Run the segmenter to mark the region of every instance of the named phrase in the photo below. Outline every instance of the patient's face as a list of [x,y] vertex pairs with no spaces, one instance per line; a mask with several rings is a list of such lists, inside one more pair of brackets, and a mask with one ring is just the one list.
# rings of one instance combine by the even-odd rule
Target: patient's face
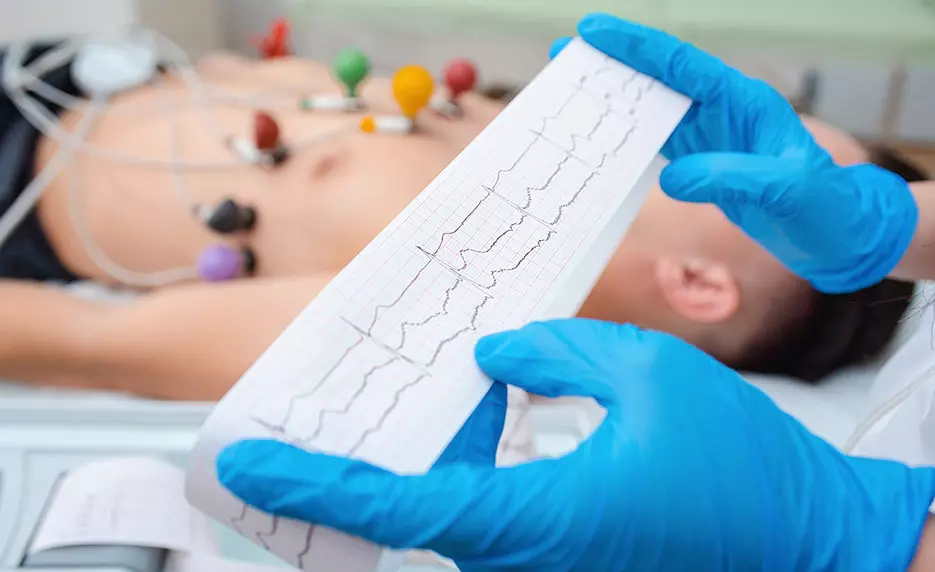
[[[655,188],[582,310],[583,315],[668,331],[726,360],[761,330],[769,327],[769,309],[779,306],[794,312],[806,286],[742,233],[714,206],[676,202]],[[321,200],[313,225],[326,229],[322,240],[330,246],[318,255],[342,264],[351,258],[429,182],[503,108],[501,104],[470,93],[463,102],[467,116],[454,122],[427,113],[422,120],[423,135],[402,137],[356,136],[312,152],[311,167],[297,179],[304,197],[310,187]],[[199,70],[210,80],[256,87],[259,79],[266,90],[303,84],[334,86],[326,67],[305,61],[288,59],[258,64],[232,58],[207,58]],[[861,147],[846,135],[811,120],[807,125],[838,162],[848,164],[867,160]],[[368,80],[362,94],[378,112],[394,113],[388,79]],[[301,118],[303,133],[324,131],[347,117],[307,114]],[[297,124],[284,126],[287,135]]]

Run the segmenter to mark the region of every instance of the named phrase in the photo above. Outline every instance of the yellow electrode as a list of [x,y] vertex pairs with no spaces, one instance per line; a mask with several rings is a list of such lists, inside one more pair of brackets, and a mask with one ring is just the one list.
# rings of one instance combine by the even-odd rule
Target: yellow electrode
[[360,128],[362,132],[369,133],[374,133],[376,130],[376,122],[374,116],[366,116],[361,119],[360,124]]
[[411,65],[399,69],[393,79],[393,95],[399,106],[404,116],[413,121],[418,113],[429,104],[434,88],[434,81],[430,73],[424,67]]

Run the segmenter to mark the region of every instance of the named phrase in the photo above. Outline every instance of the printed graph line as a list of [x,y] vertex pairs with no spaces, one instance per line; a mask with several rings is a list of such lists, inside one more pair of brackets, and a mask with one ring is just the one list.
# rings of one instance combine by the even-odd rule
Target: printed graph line
[[363,377],[359,386],[352,395],[343,408],[339,409],[334,408],[322,409],[319,414],[315,431],[310,435],[301,439],[303,443],[309,443],[318,438],[325,427],[325,419],[327,415],[338,416],[342,416],[346,415],[357,400],[361,396],[368,386],[369,379],[378,371],[390,365],[399,359],[395,356],[382,363],[371,367]]
[[271,550],[266,540],[275,537],[278,531],[280,520],[279,516],[273,516],[270,530],[267,534],[261,531],[257,531],[255,536],[264,549]]
[[593,164],[575,154],[573,149],[568,149],[540,132],[533,131],[536,135],[563,153],[593,170],[599,170],[603,168],[608,158],[614,158],[618,156],[619,152],[628,141],[629,139],[639,128],[639,124],[633,124],[628,128],[623,137],[614,149],[610,152],[603,152],[601,158],[597,164]]
[[[581,93],[602,104],[607,105],[610,113],[625,118],[630,119],[636,114],[645,95],[653,91],[658,82],[652,79],[646,85],[637,87],[635,96],[629,101],[625,112],[612,105],[611,101],[615,95],[612,90],[603,89],[601,94],[599,94],[586,87],[582,87],[580,91]],[[637,72],[623,84],[620,94],[624,94],[634,82],[638,76]]]
[[[364,375],[358,388],[342,409],[323,409],[319,414],[318,422],[314,433],[306,437],[294,437],[290,439],[295,445],[305,446],[318,438],[325,426],[325,419],[327,415],[340,416],[346,415],[364,392],[369,385],[369,379],[373,374],[395,362],[399,359],[394,356],[384,363],[374,366]],[[283,428],[256,417],[252,417],[251,420],[275,434],[288,435]],[[255,536],[263,546],[268,548],[264,539],[274,536],[278,526],[278,519],[274,519],[271,532],[264,534],[258,531]],[[242,521],[246,515],[247,508],[244,504],[244,509],[239,520]],[[420,381],[430,375],[424,372],[416,381]]]
[[310,554],[312,541],[316,528],[309,524],[305,536],[305,545],[302,551],[297,556],[297,565],[300,570],[305,570],[304,559]]
[[625,132],[622,138],[610,153],[604,153],[599,164],[595,167],[599,169],[603,167],[607,159],[612,157],[616,158],[625,145],[626,145],[634,134],[639,130],[639,124],[634,124]]
[[[443,246],[446,239],[460,231],[472,216],[489,197],[491,193],[488,193],[478,201],[474,207],[457,226],[453,230],[447,231],[441,235],[438,246],[433,250],[433,254],[437,254]],[[503,176],[513,171],[532,149],[536,142],[536,138],[533,138],[509,167],[497,170],[495,180],[489,188],[496,190]],[[547,122],[548,118],[543,118],[543,126]],[[562,107],[564,107],[571,98],[570,97]],[[561,107],[556,116],[561,112]]]
[[633,73],[623,80],[623,82],[620,88],[620,93],[625,94],[628,89],[639,77],[639,73],[634,71]]
[[583,95],[588,97],[599,104],[607,106],[611,114],[616,115],[622,118],[629,119],[629,113],[625,114],[617,110],[611,103],[613,96],[613,94],[609,91],[604,90],[601,94],[596,93],[590,89],[584,88],[581,91]]
[[547,127],[548,122],[556,120],[561,117],[561,116],[567,107],[575,98],[583,88],[588,78],[587,74],[580,76],[578,81],[573,84],[573,89],[571,93],[553,115],[542,117],[542,123],[540,130],[544,131]]
[[[572,84],[574,90],[573,95],[583,94],[602,104],[607,105],[609,113],[618,115],[622,117],[631,116],[637,111],[632,107],[628,109],[626,115],[620,112],[608,103],[616,96],[624,95],[639,77],[639,72],[634,72],[623,80],[617,89],[608,89],[606,85],[599,87],[600,94],[589,88],[586,82],[580,79]],[[596,71],[590,78],[595,78],[611,68],[605,67]],[[656,81],[652,80],[645,88],[637,88],[648,93],[654,85]],[[634,101],[639,102],[643,95],[638,93]],[[546,130],[544,123],[540,131]]]
[[[472,331],[476,331],[477,327],[476,322],[480,312],[492,298],[490,297],[484,297],[480,303],[474,308],[468,325],[458,330],[446,338],[440,341],[434,350],[431,357],[428,361],[420,362],[396,350],[391,346],[371,335],[365,334],[368,339],[381,348],[393,355],[392,361],[401,359],[414,366],[419,367],[429,367],[433,366],[443,351],[444,347],[456,339],[463,334]],[[341,318],[350,326],[359,332],[363,331],[351,321],[346,318]],[[431,375],[429,371],[422,370],[426,377]],[[303,441],[308,440],[303,437]]]
[[559,206],[557,215],[552,222],[553,225],[558,225],[564,215],[565,209],[573,205],[580,195],[594,178],[600,173],[595,170],[590,173],[589,175],[568,201]]
[[577,143],[578,139],[585,141],[592,142],[594,136],[599,128],[603,125],[604,121],[610,114],[610,108],[606,107],[604,111],[599,116],[597,121],[591,130],[586,135],[582,136],[575,134],[571,134],[570,137],[572,143],[570,151],[573,151],[577,149]]
[[[451,236],[459,232],[467,223],[470,219],[479,209],[486,200],[488,196],[483,196],[467,214],[459,224],[453,229],[442,234],[438,245],[431,253],[431,255],[436,255],[442,248],[447,237]],[[426,251],[420,247],[420,250]]]
[[407,331],[407,327],[419,328],[425,325],[437,318],[444,316],[448,314],[448,307],[453,291],[457,289],[459,285],[463,283],[461,279],[456,279],[452,286],[446,288],[442,305],[440,310],[417,322],[405,321],[400,324],[400,342],[393,348],[398,351],[405,345]]
[[533,129],[528,130],[538,138],[549,144],[570,158],[573,159],[586,166],[593,169],[598,166],[593,165],[584,159],[576,155],[560,144],[547,136],[541,131],[537,131]]
[[[482,302],[475,308],[469,325],[451,335],[439,344],[428,362],[421,362],[421,365],[428,366],[434,365],[445,346],[464,333],[476,330],[476,321],[480,311],[492,297],[488,291],[493,289],[498,283],[498,274],[515,271],[536,251],[557,232],[549,230],[545,237],[538,240],[513,266],[490,271],[492,283],[486,288],[462,274],[455,268],[442,261],[422,247],[417,245],[418,249],[451,272],[456,275],[456,282],[463,281],[478,287],[484,296]],[[400,352],[398,348],[389,345],[364,332],[352,322],[346,318],[342,318],[353,328],[396,357],[401,358],[413,364],[412,359]],[[559,222],[565,208],[574,204],[580,194],[590,181],[598,173],[592,173],[569,201],[561,206],[559,214],[555,219]]]
[[[604,121],[611,113],[609,105],[599,116],[597,121],[590,131],[586,135],[570,134],[571,147],[564,150],[567,157],[577,157],[576,152],[579,140],[589,142],[593,142],[593,137],[601,126],[603,125]],[[607,156],[603,156],[599,164],[592,167],[596,169],[603,165]],[[583,159],[578,159],[583,162]],[[556,145],[557,143],[552,143]]]
[[[588,78],[585,74],[574,84],[572,92],[552,115],[542,118],[542,124],[539,131],[530,130],[536,137],[530,141],[509,168],[498,170],[493,184],[489,186],[482,186],[488,193],[480,199],[454,229],[445,232],[441,235],[437,247],[432,251],[432,255],[438,255],[447,238],[456,234],[465,226],[470,218],[475,214],[490,195],[495,195],[512,207],[519,211],[524,215],[530,217],[551,229],[549,223],[525,210],[531,205],[531,188],[527,189],[527,203],[523,206],[517,205],[496,191],[502,177],[515,169],[530,151],[538,139],[545,138],[547,142],[558,148],[566,155],[544,186],[536,190],[542,190],[548,186],[570,157],[579,161],[584,162],[581,158],[574,155],[545,137],[543,133],[547,126],[549,121],[559,118],[570,103],[582,90]],[[600,127],[606,117],[612,113],[612,108],[605,104],[605,108],[599,117],[597,122],[584,138],[590,140],[593,135]],[[572,136],[572,149],[576,148],[573,134]],[[419,247],[421,251],[426,252],[425,248]]]
[[416,245],[416,248],[428,257],[433,262],[438,264],[453,274],[456,278],[472,285],[486,298],[492,297],[485,287],[474,280],[464,275],[454,267],[438,258],[435,254],[428,251],[420,245]]
[[490,253],[497,244],[504,238],[511,233],[526,220],[528,215],[522,215],[519,220],[513,222],[485,248],[481,249],[467,248],[459,250],[457,256],[461,259],[462,265],[456,268],[457,270],[462,271],[466,269],[469,264],[464,257],[465,253],[471,252],[481,255]]
[[[637,95],[634,100],[634,104],[639,104],[642,101],[643,97],[653,89],[656,83],[655,81],[651,81],[644,87],[639,88]],[[635,113],[635,109],[636,105],[635,105],[633,113]]]
[[471,317],[470,323],[465,327],[446,338],[438,345],[429,361],[424,363],[425,366],[433,366],[441,354],[444,347],[462,335],[470,331],[476,331],[477,327],[476,322],[481,311],[491,298],[483,298],[481,303],[475,307]]
[[316,384],[306,391],[297,394],[290,397],[286,412],[282,420],[278,426],[284,431],[288,425],[297,405],[300,401],[314,396],[319,389],[324,385],[333,374],[344,362],[354,349],[361,345],[364,339],[362,334],[355,343],[345,349],[339,358],[325,373]]
[[[549,122],[559,118],[570,103],[581,90],[588,76],[582,75],[574,86],[574,90],[565,100],[554,114],[542,118],[542,123],[540,131],[544,131]],[[489,187],[483,187],[491,193],[495,193],[502,177],[506,174],[513,171],[531,150],[537,140],[533,138],[524,149],[508,168],[498,170],[494,181]],[[480,200],[455,229],[443,233],[440,239],[439,244],[433,252],[435,255],[440,251],[447,237],[457,233],[467,222],[467,221],[477,210],[489,196],[489,194]]]
[[340,318],[348,325],[378,347],[391,355],[396,359],[399,359],[423,371],[427,375],[431,374],[424,370],[422,365],[400,351],[370,334],[366,332],[346,317]]
[[496,196],[505,203],[520,213],[524,217],[532,219],[546,227],[549,230],[554,230],[552,225],[530,212],[525,208],[518,205],[489,187],[483,186],[482,188],[490,194]]
[[243,504],[241,510],[240,514],[228,520],[231,525],[237,533],[241,536],[245,536],[244,532],[241,528],[241,525],[245,523],[248,514],[249,508],[248,504]]
[[[458,225],[453,230],[447,231],[441,235],[438,246],[431,252],[436,255],[444,245],[446,239],[460,231],[466,225],[468,221],[477,211],[490,196],[491,192],[487,192],[475,205]],[[512,165],[505,169],[499,169],[496,174],[493,184],[484,189],[492,189],[495,191],[501,180],[502,176],[513,171],[531,150],[537,141],[534,137],[515,160]]]
[[561,172],[570,159],[569,155],[565,155],[553,171],[542,185],[538,187],[526,187],[526,199],[521,208],[524,209],[528,209],[532,203],[532,191],[541,192],[549,188],[556,176],[561,173]]
[[[603,124],[605,119],[610,116],[613,110],[609,105],[605,105],[604,109],[589,132],[585,135],[571,134],[571,149],[562,149],[564,156],[542,186],[538,187],[526,187],[526,203],[521,206],[511,201],[504,196],[496,192],[495,187],[482,186],[490,194],[494,194],[510,206],[520,212],[522,216],[531,218],[549,229],[554,231],[554,226],[561,218],[561,211],[555,221],[548,222],[527,211],[532,201],[532,190],[541,191],[548,188],[570,158],[575,158],[582,162],[584,161],[573,154],[577,147],[577,139],[591,141],[594,135]],[[506,234],[514,229],[516,225],[511,225],[509,229],[497,237],[489,247],[483,250],[469,249],[462,249],[458,254],[464,264],[456,270],[463,270],[467,264],[463,256],[464,252],[489,252]],[[482,199],[468,216],[473,214],[484,200]],[[531,145],[520,155],[521,159],[531,149]],[[573,98],[569,97],[566,101],[565,106]],[[543,137],[542,133],[534,132],[539,137]],[[498,180],[500,174],[509,170],[498,172]],[[516,167],[516,163],[509,169],[511,170]],[[568,202],[561,210],[570,205]],[[521,217],[520,224],[524,221]],[[553,141],[548,141],[554,145]]]
[[304,445],[299,437],[292,434],[280,425],[266,420],[254,415],[249,417],[250,421],[261,427],[268,432],[271,436],[288,443],[297,446],[302,446]]
[[395,392],[393,400],[391,404],[381,415],[376,424],[367,429],[359,439],[347,452],[348,455],[354,455],[365,443],[372,435],[379,433],[386,421],[399,404],[402,395],[409,389],[417,385],[428,376],[422,374],[420,376],[404,385]]
[[511,166],[505,169],[499,169],[496,174],[495,180],[490,187],[496,190],[500,183],[502,176],[513,171],[531,150],[537,140],[533,137]]
[[[619,89],[617,95],[625,95],[627,91],[640,76],[639,72],[634,71],[623,79],[619,85]],[[594,78],[611,70],[609,59],[604,65],[593,73],[591,77]],[[615,95],[612,91],[606,91],[606,83],[605,86],[605,91],[601,99],[605,100],[609,99]],[[584,89],[584,85],[581,85],[582,89]]]
[[380,304],[375,307],[373,316],[369,325],[365,331],[368,333],[372,331],[379,319],[379,314],[381,310],[386,310],[391,308],[398,304],[409,290],[418,280],[426,269],[430,266],[431,262],[427,261],[399,294],[394,301],[389,304]]
[[535,251],[541,248],[543,244],[556,234],[554,231],[549,231],[546,237],[539,239],[534,246],[525,253],[512,267],[494,270],[490,272],[492,283],[487,287],[491,290],[497,286],[498,281],[497,274],[500,274],[517,270]]

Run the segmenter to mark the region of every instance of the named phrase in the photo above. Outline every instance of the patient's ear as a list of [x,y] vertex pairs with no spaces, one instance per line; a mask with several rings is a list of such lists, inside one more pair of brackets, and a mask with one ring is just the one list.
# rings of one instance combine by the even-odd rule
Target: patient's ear
[[720,262],[698,259],[685,259],[659,258],[655,265],[655,278],[663,297],[673,310],[688,319],[704,323],[716,323],[725,321],[735,314],[740,305],[740,291],[738,283],[728,267]]

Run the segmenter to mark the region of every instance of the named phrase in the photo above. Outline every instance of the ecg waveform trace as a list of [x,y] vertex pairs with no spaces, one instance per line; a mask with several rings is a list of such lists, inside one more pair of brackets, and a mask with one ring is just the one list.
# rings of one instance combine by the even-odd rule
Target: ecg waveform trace
[[258,512],[220,490],[210,464],[221,443],[248,436],[270,436],[313,451],[357,457],[404,472],[426,470],[482,396],[487,384],[473,363],[472,343],[482,334],[520,325],[536,314],[587,246],[597,240],[596,222],[624,204],[621,194],[634,187],[686,109],[686,100],[579,42],[573,42],[404,212],[327,287],[218,406],[203,431],[213,438],[200,440],[189,488],[191,500],[241,534],[305,571],[372,571],[380,550],[358,540]]

